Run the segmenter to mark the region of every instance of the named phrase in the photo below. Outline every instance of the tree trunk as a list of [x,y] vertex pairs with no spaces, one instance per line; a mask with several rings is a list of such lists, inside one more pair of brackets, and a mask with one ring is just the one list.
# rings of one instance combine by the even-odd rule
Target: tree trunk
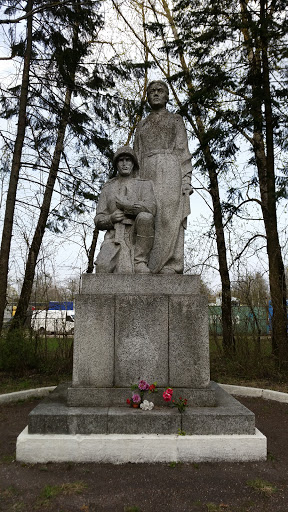
[[[259,40],[255,39],[255,51],[251,44],[252,38],[246,28],[243,33],[247,49],[247,56],[252,82],[252,102],[251,111],[254,123],[253,146],[258,173],[261,201],[261,205],[267,241],[267,252],[269,264],[269,280],[271,299],[273,309],[272,326],[272,346],[274,354],[280,367],[288,365],[287,323],[286,290],[285,273],[278,233],[276,206],[276,192],[275,187],[273,119],[268,56],[268,50],[267,13],[265,0],[260,0],[260,14],[261,28]],[[246,1],[241,1],[243,21],[247,23],[249,15]],[[261,110],[264,105],[264,116]]]
[[[222,319],[223,341],[223,346],[226,356],[230,354],[234,347],[234,341],[232,315],[231,296],[231,287],[227,259],[227,255],[223,224],[223,220],[218,181],[217,167],[212,154],[207,140],[205,127],[198,106],[193,99],[190,104],[195,118],[197,129],[194,129],[194,122],[190,123],[199,141],[204,158],[209,178],[209,192],[211,196],[213,207],[213,219],[215,228],[219,267],[222,289]],[[182,49],[181,45],[178,45],[178,53],[181,66],[184,73],[188,91],[188,95],[193,95],[195,91],[191,81],[189,71]],[[173,17],[166,0],[162,0],[162,4],[166,15],[172,30],[175,42],[179,41],[179,37]]]
[[88,266],[86,272],[87,273],[92,273],[94,268],[94,260],[96,247],[98,238],[99,230],[95,227],[93,232],[93,236],[92,240],[91,245],[88,252]]
[[26,265],[25,274],[17,309],[11,325],[11,329],[22,327],[25,322],[33,285],[37,260],[44,234],[47,222],[55,183],[58,173],[60,160],[63,148],[65,133],[69,117],[72,92],[71,88],[68,88],[65,97],[65,101],[59,126],[57,139],[45,191],[43,200],[37,225],[30,248]]
[[[27,32],[26,47],[24,59],[24,63],[20,96],[17,133],[14,147],[9,185],[6,202],[6,207],[4,219],[0,256],[0,334],[2,329],[4,312],[6,305],[6,299],[8,276],[8,269],[10,252],[12,235],[16,196],[21,164],[21,159],[24,139],[26,126],[26,115],[28,94],[30,65],[32,52],[32,15],[27,18]],[[33,9],[33,0],[27,0],[26,11],[29,12]]]
[[198,137],[201,145],[205,160],[210,182],[209,189],[213,206],[213,219],[215,228],[219,267],[222,287],[222,322],[223,344],[223,348],[226,355],[231,355],[234,349],[235,344],[233,328],[231,297],[231,287],[227,259],[227,255],[223,223],[222,211],[220,197],[217,171],[217,167],[211,154],[210,149],[207,143],[202,146],[201,142],[205,139],[205,134],[202,130],[202,123],[198,118],[197,123],[199,131]]

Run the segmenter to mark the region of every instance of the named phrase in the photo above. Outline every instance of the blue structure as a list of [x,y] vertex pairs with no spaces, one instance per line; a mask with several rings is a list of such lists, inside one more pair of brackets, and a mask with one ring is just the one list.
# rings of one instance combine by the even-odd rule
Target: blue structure
[[66,311],[70,310],[70,311],[74,309],[73,302],[74,301],[63,301],[59,302],[55,301],[50,301],[49,304],[48,310],[62,310]]
[[[272,325],[273,309],[272,305],[271,300],[269,300],[268,307],[268,323],[269,333],[273,332],[272,331]],[[286,304],[287,308],[288,308],[288,300],[286,300]],[[288,319],[288,309],[287,310],[287,321]],[[288,320],[287,322],[287,332],[288,330]]]

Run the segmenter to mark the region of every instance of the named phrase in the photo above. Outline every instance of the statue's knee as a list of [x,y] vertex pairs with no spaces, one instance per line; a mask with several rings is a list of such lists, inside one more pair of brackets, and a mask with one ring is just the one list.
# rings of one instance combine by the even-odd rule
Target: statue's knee
[[136,233],[141,236],[149,237],[154,236],[154,216],[150,213],[146,212],[142,212],[137,215],[136,222]]
[[152,214],[148,212],[140,212],[137,216],[136,220],[137,224],[147,225],[148,226],[152,224],[153,226],[154,224],[154,218]]

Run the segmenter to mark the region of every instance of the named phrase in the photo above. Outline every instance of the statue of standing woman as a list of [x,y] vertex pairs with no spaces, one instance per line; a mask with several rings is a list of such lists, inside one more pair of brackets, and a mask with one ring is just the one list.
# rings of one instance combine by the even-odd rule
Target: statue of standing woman
[[183,273],[184,263],[184,229],[187,224],[187,217],[190,212],[190,203],[189,196],[192,192],[191,181],[192,167],[185,126],[181,116],[167,111],[166,107],[169,97],[169,89],[164,81],[153,81],[148,86],[147,91],[148,101],[152,109],[150,114],[138,124],[135,136],[134,147],[139,163],[141,179],[153,181],[157,207],[155,222],[155,234],[153,247],[149,259],[148,266],[152,273]]

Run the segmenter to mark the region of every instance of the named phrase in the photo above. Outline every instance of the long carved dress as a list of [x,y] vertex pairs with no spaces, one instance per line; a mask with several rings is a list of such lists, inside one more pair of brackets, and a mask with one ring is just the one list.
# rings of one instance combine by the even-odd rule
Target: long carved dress
[[164,109],[160,111],[154,111],[145,119],[140,122],[135,133],[134,149],[137,155],[140,166],[140,178],[153,181],[157,205],[157,210],[155,222],[155,235],[153,248],[150,254],[149,267],[153,273],[158,273],[164,268],[173,272],[183,273],[184,261],[184,229],[190,209],[189,195],[182,194],[182,185],[190,184],[192,171],[191,156],[189,151],[186,130],[181,115],[171,113]]

